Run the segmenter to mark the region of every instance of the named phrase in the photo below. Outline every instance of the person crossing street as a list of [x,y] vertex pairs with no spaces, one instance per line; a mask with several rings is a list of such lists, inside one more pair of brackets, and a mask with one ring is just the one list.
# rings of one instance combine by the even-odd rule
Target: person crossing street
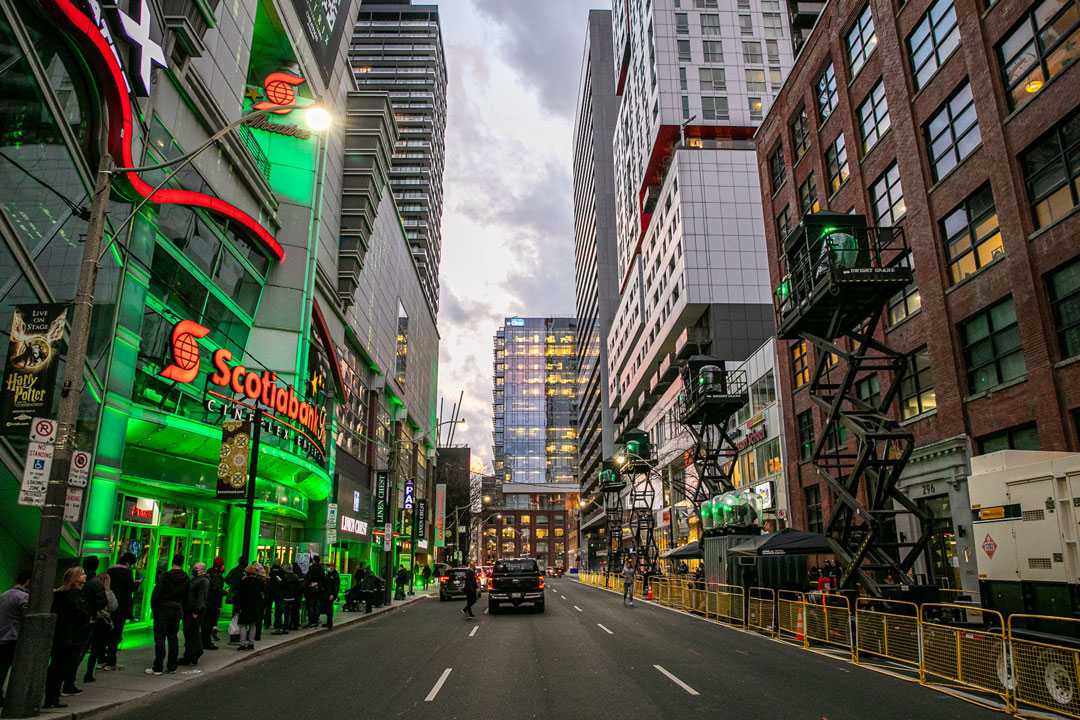
[[633,594],[635,573],[632,561],[628,558],[625,563],[622,574],[624,585],[623,600],[624,606],[633,607]]

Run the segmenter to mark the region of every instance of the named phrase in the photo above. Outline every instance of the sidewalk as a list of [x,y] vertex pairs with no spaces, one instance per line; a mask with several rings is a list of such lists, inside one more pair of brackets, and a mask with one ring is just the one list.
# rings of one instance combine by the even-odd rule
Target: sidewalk
[[[200,659],[197,673],[182,665],[176,673],[159,676],[146,675],[144,670],[152,665],[154,647],[143,644],[135,649],[121,651],[119,658],[121,669],[117,671],[95,672],[95,683],[81,683],[86,665],[85,657],[80,666],[76,683],[83,691],[80,695],[62,697],[61,701],[69,707],[41,711],[39,717],[51,720],[74,720],[89,717],[151,694],[169,690],[187,682],[196,681],[238,664],[297,643],[317,639],[329,631],[320,627],[291,632],[287,635],[272,635],[272,629],[264,629],[255,651],[239,652],[234,645],[229,645],[225,633],[217,651],[206,651]],[[334,632],[338,632],[340,628],[381,616],[434,595],[431,591],[417,591],[416,595],[373,610],[371,614],[360,612],[336,612]],[[181,634],[180,643],[182,656],[183,642]]]

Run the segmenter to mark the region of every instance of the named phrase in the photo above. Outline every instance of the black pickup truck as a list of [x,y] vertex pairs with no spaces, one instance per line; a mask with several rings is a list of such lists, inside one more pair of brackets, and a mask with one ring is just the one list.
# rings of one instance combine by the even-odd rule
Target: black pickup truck
[[545,592],[545,578],[535,559],[521,558],[519,559],[501,559],[496,561],[492,573],[488,601],[489,614],[496,614],[501,606],[507,604],[517,607],[529,602],[540,612],[544,612]]

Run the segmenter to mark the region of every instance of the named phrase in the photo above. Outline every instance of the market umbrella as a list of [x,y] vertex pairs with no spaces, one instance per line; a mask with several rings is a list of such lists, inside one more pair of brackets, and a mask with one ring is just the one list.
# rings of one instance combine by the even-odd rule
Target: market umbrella
[[670,559],[703,559],[703,554],[699,544],[695,541],[661,554],[661,558]]
[[830,554],[835,551],[828,538],[822,534],[803,531],[788,528],[777,533],[763,535],[729,549],[731,553],[741,555],[754,555],[763,556],[786,555]]

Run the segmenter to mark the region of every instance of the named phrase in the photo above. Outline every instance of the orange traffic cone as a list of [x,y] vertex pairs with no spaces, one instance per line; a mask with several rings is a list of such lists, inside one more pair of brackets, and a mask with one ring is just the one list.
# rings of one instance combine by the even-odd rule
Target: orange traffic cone
[[795,632],[795,636],[797,640],[801,642],[805,640],[804,639],[803,612],[800,610],[797,617],[797,623]]
[[654,601],[654,596],[652,587],[653,586],[649,585],[646,594],[646,600],[650,601]]

